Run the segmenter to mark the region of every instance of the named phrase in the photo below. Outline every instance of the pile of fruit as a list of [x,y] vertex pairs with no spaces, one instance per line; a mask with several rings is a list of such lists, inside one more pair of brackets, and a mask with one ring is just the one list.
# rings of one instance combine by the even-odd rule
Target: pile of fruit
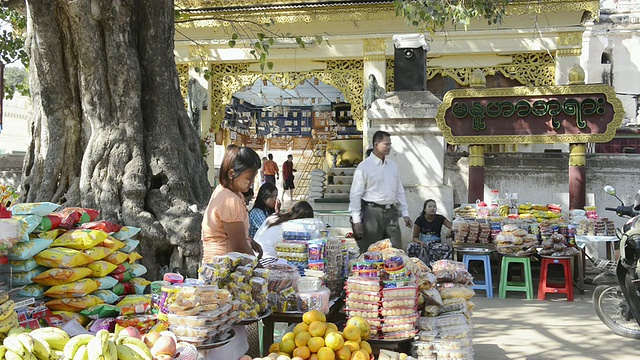
[[29,332],[25,328],[16,325],[7,332],[0,346],[0,359],[15,360],[55,360],[59,359],[72,360],[80,359],[101,360],[168,360],[173,358],[176,353],[177,346],[174,337],[153,332],[142,337],[136,328],[125,328],[116,334],[103,330],[98,331],[95,336],[91,334],[82,334],[71,337],[63,330],[53,327],[40,328]]
[[295,326],[292,332],[288,332],[282,337],[281,342],[272,344],[269,350],[270,355],[263,359],[295,360],[369,360],[372,355],[372,349],[369,343],[365,340],[369,338],[370,332],[370,326],[366,319],[359,317],[353,317],[348,320],[344,329],[340,332],[335,324],[326,322],[325,314],[317,310],[312,310],[303,314],[303,321]]

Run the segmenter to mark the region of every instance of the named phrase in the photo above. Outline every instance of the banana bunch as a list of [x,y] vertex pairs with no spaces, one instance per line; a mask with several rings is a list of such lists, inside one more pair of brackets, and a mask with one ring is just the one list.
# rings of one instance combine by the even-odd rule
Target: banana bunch
[[8,335],[3,341],[3,345],[0,348],[0,353],[4,352],[4,355],[0,357],[9,360],[57,360],[61,358],[61,354],[55,352],[47,342],[32,336],[25,331],[21,332],[12,329],[13,332]]
[[6,300],[0,304],[0,333],[3,337],[14,327],[18,326],[18,316],[14,309],[14,305],[15,305],[13,300]]
[[100,330],[95,336],[88,334],[77,335],[69,340],[64,347],[63,352],[65,359],[74,360],[152,360],[153,357],[147,345],[141,340],[125,336],[114,338],[107,330]]

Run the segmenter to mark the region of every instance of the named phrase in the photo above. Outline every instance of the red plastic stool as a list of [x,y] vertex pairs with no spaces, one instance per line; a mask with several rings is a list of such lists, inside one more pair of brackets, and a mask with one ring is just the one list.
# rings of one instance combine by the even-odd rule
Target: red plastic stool
[[[547,293],[553,293],[566,294],[567,298],[567,301],[573,301],[574,297],[571,266],[571,258],[567,257],[557,258],[559,257],[542,257],[540,280],[538,290],[538,300],[545,300]],[[564,284],[547,284],[547,279],[548,267],[552,264],[562,265],[564,269]]]

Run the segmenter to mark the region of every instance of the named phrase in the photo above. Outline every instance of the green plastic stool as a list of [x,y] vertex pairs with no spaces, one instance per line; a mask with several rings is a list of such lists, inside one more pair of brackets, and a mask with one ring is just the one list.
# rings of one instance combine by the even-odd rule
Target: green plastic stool
[[[499,287],[499,298],[506,298],[506,291],[520,291],[526,293],[526,298],[529,300],[533,299],[533,292],[532,277],[530,259],[529,257],[519,257],[503,256],[501,264],[501,271]],[[511,282],[507,281],[508,277],[509,265],[513,263],[521,263],[524,267],[524,282]]]

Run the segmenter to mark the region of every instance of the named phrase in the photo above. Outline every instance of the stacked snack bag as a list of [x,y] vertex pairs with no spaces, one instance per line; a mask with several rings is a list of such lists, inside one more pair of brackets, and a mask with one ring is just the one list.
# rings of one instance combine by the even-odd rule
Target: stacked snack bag
[[409,266],[410,260],[402,252],[392,248],[389,240],[384,240],[370,246],[368,252],[364,253],[360,259],[352,264],[352,271],[353,275],[348,278],[345,286],[347,293],[345,301],[347,317],[361,317],[366,319],[371,327],[371,337],[392,340],[396,340],[413,338],[416,332],[415,325],[418,317],[417,308],[417,294],[418,288]]
[[421,296],[425,302],[422,316],[418,321],[419,331],[413,344],[413,355],[420,360],[445,359],[473,359],[471,324],[470,316],[474,304],[469,301],[475,294],[471,288],[472,278],[462,263],[449,260],[440,260],[431,264],[433,270],[432,274],[418,259],[412,259],[419,268],[415,271],[421,285]]
[[285,259],[289,263],[298,267],[301,275],[303,275],[306,269],[321,271],[325,271],[325,260],[326,232],[324,231],[324,223],[316,219],[296,219],[282,224],[282,242],[276,243],[277,258]]
[[200,270],[200,278],[205,285],[215,285],[221,289],[226,289],[232,296],[230,312],[234,315],[231,317],[237,321],[252,319],[257,319],[268,307],[267,292],[269,271],[261,268],[256,268],[257,262],[257,257],[235,252],[226,255],[213,257],[212,261],[204,265]]

